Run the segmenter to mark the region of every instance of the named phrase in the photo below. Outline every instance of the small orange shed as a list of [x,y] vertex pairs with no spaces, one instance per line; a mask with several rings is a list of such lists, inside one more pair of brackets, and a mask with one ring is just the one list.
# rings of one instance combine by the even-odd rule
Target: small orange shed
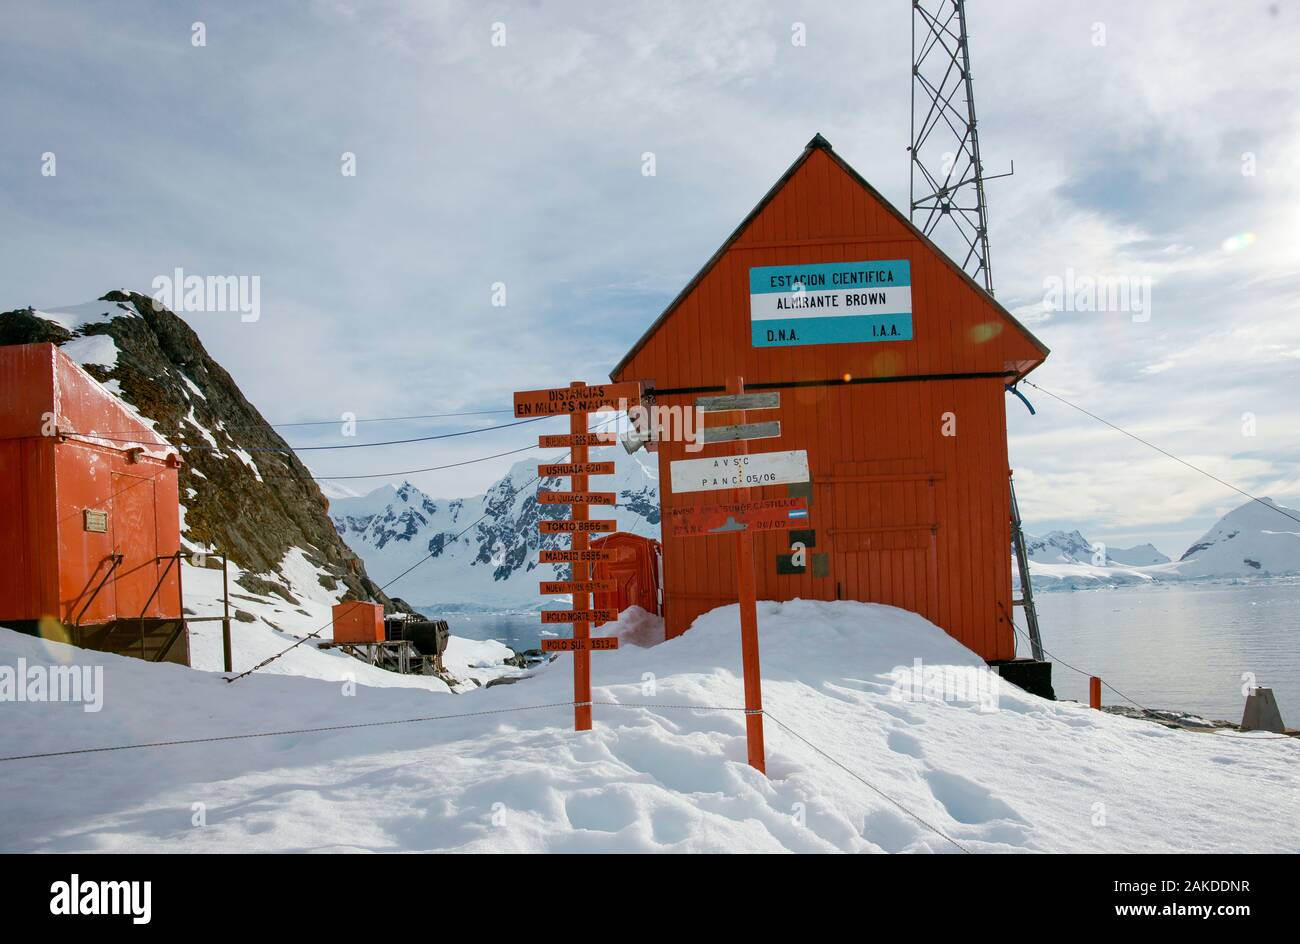
[[345,601],[332,605],[333,640],[337,643],[377,643],[386,641],[383,605],[357,601]]
[[180,595],[178,474],[179,454],[113,394],[100,385],[52,343],[0,347],[0,508],[0,545],[6,550],[6,566],[0,569],[0,624],[34,632],[47,631],[54,620],[74,644],[157,660],[188,661]]
[[590,541],[592,550],[605,550],[613,552],[613,559],[594,564],[593,577],[597,579],[613,579],[617,588],[612,591],[599,591],[592,595],[592,608],[612,608],[621,613],[635,604],[655,616],[662,613],[660,585],[662,550],[660,542],[651,538],[626,532],[616,532]]
[[[812,483],[747,489],[753,499],[803,495],[810,500],[805,529],[756,534],[758,599],[847,599],[890,604],[922,614],[989,661],[1013,658],[1010,505],[1004,388],[1043,362],[1048,349],[882,197],[818,135],[610,374],[614,381],[641,381],[658,406],[691,407],[698,395],[725,393],[732,378],[742,378],[748,392],[779,391],[780,410],[748,413],[747,422],[780,419],[781,436],[750,443],[750,452],[807,450]],[[737,600],[735,542],[721,537],[676,537],[664,532],[666,634],[679,635],[703,612]],[[718,494],[670,491],[673,460],[739,451],[722,443],[688,455],[681,440],[658,444],[664,519],[673,508],[717,503]],[[796,567],[790,544],[797,539],[808,549],[805,565]],[[736,422],[736,414],[707,414],[708,425]]]

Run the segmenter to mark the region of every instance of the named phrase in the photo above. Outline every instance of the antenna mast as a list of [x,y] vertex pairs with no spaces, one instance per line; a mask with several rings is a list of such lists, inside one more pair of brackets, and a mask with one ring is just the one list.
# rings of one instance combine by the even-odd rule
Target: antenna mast
[[912,46],[911,171],[910,219],[954,258],[968,274],[993,294],[984,185],[985,178],[981,164],[970,66],[964,0],[913,0]]

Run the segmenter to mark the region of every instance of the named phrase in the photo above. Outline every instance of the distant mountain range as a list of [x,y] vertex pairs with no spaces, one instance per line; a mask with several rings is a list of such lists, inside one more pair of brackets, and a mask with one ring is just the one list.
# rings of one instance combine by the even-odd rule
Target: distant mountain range
[[1026,534],[1026,546],[1030,556],[1030,570],[1035,589],[1068,589],[1202,578],[1243,578],[1300,574],[1300,512],[1266,498],[1247,502],[1222,518],[1174,562],[1149,543],[1126,549],[1095,546],[1079,532],[1053,531],[1039,538]]
[[[386,485],[364,496],[349,496],[322,483],[327,494],[344,494],[331,500],[330,515],[340,536],[365,561],[369,574],[382,585],[429,556],[389,591],[419,607],[505,609],[538,607],[537,580],[563,576],[567,568],[536,563],[541,548],[567,547],[567,537],[538,535],[537,520],[562,515],[562,509],[536,504],[537,488],[562,489],[563,481],[535,482],[536,458],[519,463],[484,495],[455,499],[433,499],[409,482],[396,486]],[[1250,577],[1300,573],[1300,522],[1287,531],[1288,518],[1277,509],[1300,518],[1300,513],[1266,500],[1267,505],[1251,501],[1227,515],[1174,562],[1149,542],[1131,547],[1096,546],[1079,531],[1052,531],[1040,536],[1026,535],[1032,577],[1038,589],[1073,589],[1209,577]],[[614,448],[600,458],[615,458],[618,474],[599,487],[619,492],[616,516],[623,530],[659,537],[659,499],[655,457],[641,453],[631,457]]]
[[[519,462],[483,495],[451,499],[432,498],[409,482],[384,486],[362,496],[331,499],[329,512],[339,536],[365,561],[368,573],[391,593],[418,607],[434,609],[477,608],[500,609],[539,607],[538,581],[567,578],[568,565],[538,564],[540,550],[568,548],[568,535],[540,535],[538,521],[568,517],[568,507],[538,504],[537,490],[565,490],[568,479],[537,479],[538,461],[563,461],[562,453],[550,453]],[[618,507],[600,510],[600,517],[614,517],[622,530],[659,538],[659,513],[656,457],[642,453],[630,457],[621,448],[602,450],[599,459],[616,461],[616,474],[593,479],[592,490],[616,492]],[[389,586],[389,582],[413,566],[410,573]]]

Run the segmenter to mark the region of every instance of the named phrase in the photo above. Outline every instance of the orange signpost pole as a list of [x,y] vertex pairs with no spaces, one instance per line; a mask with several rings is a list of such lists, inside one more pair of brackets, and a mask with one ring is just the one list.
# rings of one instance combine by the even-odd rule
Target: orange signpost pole
[[[756,602],[756,588],[753,532],[748,529],[737,533],[737,577],[741,635],[748,764],[765,774],[765,752]],[[729,393],[744,394],[744,380],[738,377],[729,382]],[[741,440],[737,454],[748,454],[748,443]],[[743,490],[737,488],[735,501],[740,502],[743,498]],[[740,424],[745,422],[746,411],[740,411]]]
[[563,476],[569,479],[569,492],[537,492],[538,505],[568,505],[572,518],[539,521],[537,530],[543,534],[567,534],[571,539],[567,550],[543,550],[538,555],[539,563],[571,563],[571,580],[541,580],[542,594],[572,593],[572,610],[542,610],[542,623],[573,623],[572,640],[543,640],[542,650],[573,653],[573,730],[591,731],[591,652],[617,648],[617,638],[605,636],[591,639],[591,621],[607,623],[620,617],[616,610],[591,608],[591,591],[612,589],[608,580],[591,580],[591,564],[615,558],[611,550],[590,550],[590,534],[617,531],[617,520],[610,518],[591,519],[590,506],[612,507],[618,498],[613,492],[587,492],[588,476],[614,475],[614,462],[588,462],[589,446],[615,446],[618,438],[611,433],[593,433],[587,427],[589,413],[624,409],[631,400],[641,400],[641,384],[607,384],[589,386],[580,381],[550,390],[517,390],[515,394],[515,416],[569,416],[569,433],[538,438],[539,447],[569,446],[569,462],[538,464],[537,475],[543,479]]
[[[590,633],[590,622],[583,620],[574,624],[573,637],[578,648],[573,653],[574,669],[575,730],[591,730],[592,716],[590,677],[590,652],[587,641]],[[570,414],[570,432],[575,438],[571,453],[571,462],[580,466],[588,461],[588,446],[585,440],[577,438],[588,432],[586,411]],[[572,566],[572,579],[579,582],[591,580],[591,564],[576,562]],[[572,593],[572,608],[578,612],[589,609],[590,595],[585,589]],[[577,531],[572,534],[571,548],[578,551],[589,550],[589,534],[584,531]],[[584,473],[571,476],[571,491],[582,493],[588,490],[588,477]],[[584,503],[571,506],[572,521],[587,521],[589,508]],[[583,386],[582,382],[572,382],[571,389]]]
[[616,505],[616,492],[587,492],[589,476],[615,474],[613,461],[589,462],[589,447],[617,444],[616,435],[588,431],[589,413],[626,408],[629,401],[639,401],[640,385],[636,382],[590,386],[576,380],[566,388],[515,392],[515,416],[523,417],[569,415],[571,431],[564,435],[542,435],[538,443],[543,447],[570,447],[569,462],[539,464],[538,477],[569,477],[571,490],[537,492],[540,505],[570,505],[571,519],[539,521],[541,534],[569,534],[572,540],[568,550],[540,550],[539,563],[570,563],[572,571],[569,581],[540,581],[542,594],[572,594],[570,611],[543,610],[541,616],[543,624],[573,624],[572,639],[543,640],[543,651],[570,652],[574,658],[574,685],[575,731],[592,729],[591,652],[617,649],[617,637],[590,637],[591,623],[617,620],[617,609],[591,607],[591,592],[612,590],[612,580],[592,580],[592,563],[613,560],[613,551],[590,549],[589,535],[617,529],[616,519],[590,517],[590,506],[610,507]]

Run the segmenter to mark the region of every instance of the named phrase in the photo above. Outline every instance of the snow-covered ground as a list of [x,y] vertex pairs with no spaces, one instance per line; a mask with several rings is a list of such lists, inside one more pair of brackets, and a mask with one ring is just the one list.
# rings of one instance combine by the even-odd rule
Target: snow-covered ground
[[[275,594],[255,594],[234,582],[243,571],[232,563],[229,576],[232,614],[239,610],[253,617],[252,622],[232,620],[232,659],[234,672],[244,671],[319,630],[319,640],[332,640],[332,605],[342,597],[342,590],[327,591],[318,580],[322,572],[310,563],[300,549],[292,548],[280,564],[281,578],[299,603],[293,605]],[[268,665],[262,672],[337,681],[353,678],[358,684],[379,687],[406,687],[446,693],[452,690],[439,678],[420,675],[401,675],[367,664],[337,649],[321,650],[311,638]],[[478,641],[452,635],[443,662],[448,673],[458,681],[455,691],[469,691],[494,678],[521,675],[521,670],[502,663],[514,655],[508,647],[492,640]],[[187,609],[199,616],[222,615],[222,571],[193,565],[187,561],[183,566],[182,577]],[[221,622],[190,622],[191,664],[199,670],[218,671],[223,667]]]
[[[1299,743],[1288,739],[1184,732],[1038,698],[990,678],[979,659],[918,615],[860,602],[760,603],[768,777],[746,765],[737,610],[731,606],[705,614],[685,636],[643,648],[657,636],[645,613],[629,614],[621,650],[593,655],[595,730],[572,731],[570,655],[562,655],[519,681],[457,697],[265,672],[229,685],[218,674],[106,656],[0,630],[0,665],[103,665],[103,708],[95,713],[67,703],[6,704],[0,756],[458,714],[470,716],[322,732],[0,762],[0,850],[7,851],[710,851],[959,851],[943,834],[970,851],[1300,851]],[[819,753],[775,723],[778,719],[826,753]],[[861,776],[928,825],[864,785]],[[76,781],[85,789],[51,789],[49,785]]]

